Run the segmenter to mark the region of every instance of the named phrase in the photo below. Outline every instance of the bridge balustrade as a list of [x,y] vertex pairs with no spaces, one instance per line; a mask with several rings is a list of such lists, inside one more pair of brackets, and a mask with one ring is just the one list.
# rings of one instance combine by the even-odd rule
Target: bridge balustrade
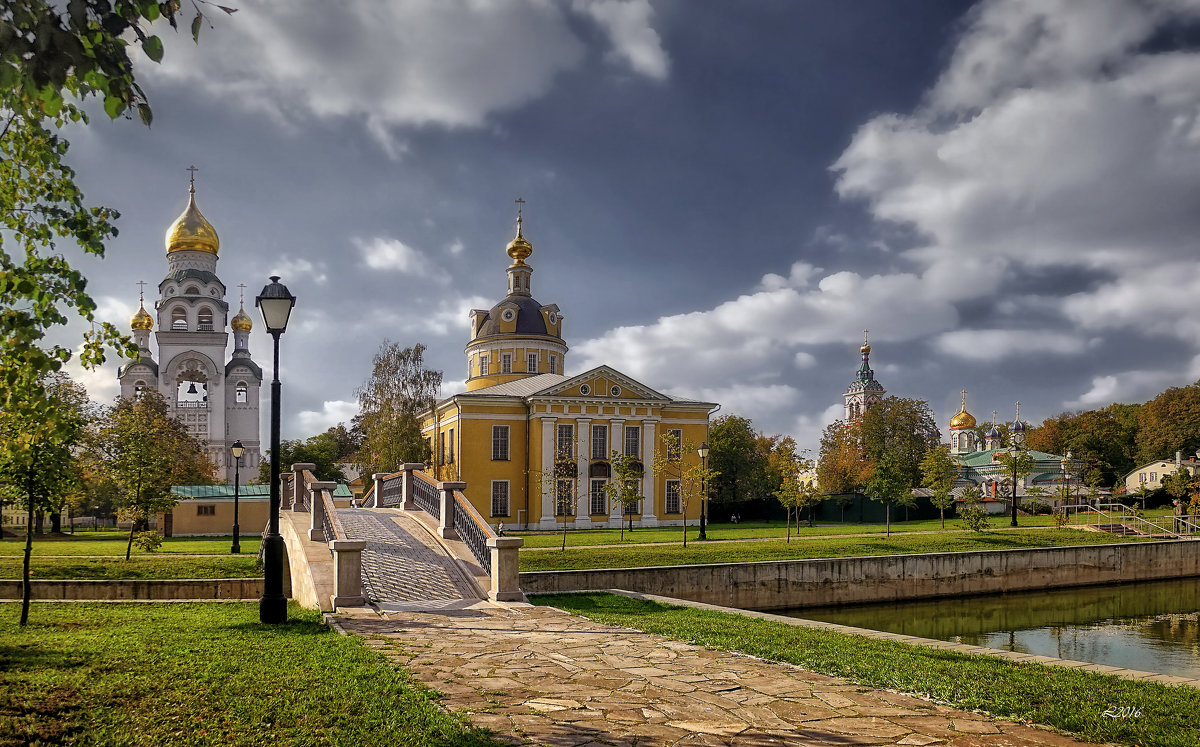
[[440,521],[442,517],[438,488],[433,480],[422,473],[413,473],[413,495],[416,506],[434,518]]

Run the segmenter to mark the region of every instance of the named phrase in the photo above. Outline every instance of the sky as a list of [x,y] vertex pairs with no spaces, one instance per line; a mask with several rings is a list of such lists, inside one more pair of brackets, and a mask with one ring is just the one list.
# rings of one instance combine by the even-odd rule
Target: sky
[[[1142,401],[1200,376],[1200,0],[859,0],[851,4],[812,1],[551,0],[245,0],[232,17],[215,10],[195,43],[163,26],[166,54],[160,65],[139,56],[134,67],[155,111],[153,126],[96,115],[89,126],[70,130],[71,160],[89,200],[121,210],[120,231],[103,260],[79,259],[103,316],[128,329],[142,279],[154,286],[166,273],[163,233],[187,203],[188,165],[196,165],[196,202],[222,238],[218,273],[233,293],[244,283],[249,301],[275,273],[299,299],[281,346],[284,438],[305,438],[349,417],[381,341],[427,345],[427,363],[445,372],[444,395],[463,389],[469,310],[501,301],[518,197],[524,198],[524,233],[533,245],[533,297],[563,310],[568,375],[606,363],[660,392],[713,401],[767,433],[788,434],[815,451],[822,427],[841,415],[841,395],[856,373],[864,329],[869,329],[875,375],[890,394],[927,400],[943,429],[968,389],[968,409],[980,420],[1011,420],[1019,399],[1023,419],[1034,423],[1068,410]],[[118,393],[115,360],[95,372],[74,371],[100,402]],[[269,340],[256,313],[251,351],[269,373]]]

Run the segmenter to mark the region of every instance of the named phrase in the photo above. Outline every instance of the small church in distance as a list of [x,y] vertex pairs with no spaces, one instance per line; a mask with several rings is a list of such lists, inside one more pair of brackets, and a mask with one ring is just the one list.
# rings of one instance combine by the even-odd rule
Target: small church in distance
[[[679,481],[655,471],[654,454],[665,449],[661,437],[667,433],[692,450],[680,456],[689,464],[701,461],[694,449],[707,440],[710,415],[718,404],[675,398],[659,392],[606,365],[569,376],[562,313],[557,305],[539,303],[531,294],[532,267],[526,262],[534,250],[522,231],[522,217],[518,214],[516,237],[508,244],[507,293],[492,309],[470,312],[470,336],[465,349],[468,366],[467,390],[436,403],[422,415],[422,431],[433,455],[430,470],[437,480],[465,480],[467,497],[488,522],[516,528],[554,528],[566,523],[576,528],[615,527],[632,518],[634,526],[677,525],[700,518],[700,500],[683,501]],[[628,511],[610,498],[604,488],[614,477],[611,466],[613,452],[634,458],[641,464],[640,501]]]
[[[242,307],[231,320],[226,288],[216,273],[220,244],[216,231],[197,208],[193,180],[186,209],[169,228],[166,235],[167,274],[158,285],[159,296],[152,315],[144,308],[144,298],[130,325],[139,351],[138,358],[120,368],[121,397],[133,397],[145,390],[158,391],[168,403],[171,416],[179,420],[203,446],[205,454],[214,467],[216,482],[233,482],[235,464],[229,447],[240,440],[245,449],[241,462],[242,479],[256,475],[260,461],[259,407],[262,370],[251,358],[248,341],[253,322]],[[230,332],[233,336],[233,354],[227,354]],[[153,336],[158,358],[150,347]]]

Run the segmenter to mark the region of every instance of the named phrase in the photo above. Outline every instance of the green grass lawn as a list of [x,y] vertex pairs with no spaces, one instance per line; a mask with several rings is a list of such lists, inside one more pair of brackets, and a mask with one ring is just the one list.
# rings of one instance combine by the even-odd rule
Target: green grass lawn
[[[35,535],[33,545],[33,555],[124,555],[128,536],[126,532],[103,531],[97,532],[89,531],[58,535]],[[232,536],[220,537],[180,538],[164,538],[162,546],[152,554],[193,554],[216,555],[229,553]],[[0,556],[18,556],[24,553],[25,537],[15,538],[7,535],[0,543]],[[241,554],[257,555],[261,539],[258,533],[240,536]],[[148,555],[134,545],[132,552],[139,555]]]
[[[637,528],[631,532],[626,530],[623,535],[617,529],[567,530],[567,547],[575,547],[649,543],[672,543],[681,541],[682,527],[659,527],[655,528]],[[774,523],[710,524],[706,527],[707,541],[786,538],[788,531],[782,522]],[[792,536],[845,535],[884,533],[887,529],[885,523],[843,524],[818,524],[815,528],[804,525],[791,527]],[[506,534],[525,537],[525,548],[561,548],[563,536],[561,531],[506,531]],[[891,533],[942,531],[941,521],[935,519],[892,522]],[[1021,527],[1053,526],[1052,516],[1019,517]],[[957,519],[947,519],[945,530],[962,530]],[[1008,517],[995,517],[991,523],[998,528],[1007,527]],[[695,537],[699,528],[694,524],[688,528],[689,541]]]
[[[239,556],[190,557],[144,555],[133,557],[127,562],[123,556],[110,558],[42,557],[35,555],[31,558],[31,577],[37,579],[154,579],[177,578],[233,578],[262,577],[262,572],[256,568],[257,556],[244,554]],[[0,558],[0,579],[20,579],[22,574],[22,558],[9,556]]]
[[[718,649],[736,651],[770,660],[788,662],[819,673],[846,678],[862,685],[920,694],[957,707],[1042,724],[1077,734],[1088,740],[1157,747],[1189,747],[1200,744],[1200,690],[1126,680],[1066,668],[1014,663],[986,656],[971,656],[750,618],[734,614],[675,607],[605,594],[535,596],[532,602],[557,607],[605,623],[641,630]],[[1105,710],[1124,706],[1140,710],[1141,715],[1133,718],[1104,717]]]
[[383,745],[480,746],[497,744],[482,731],[436,708],[436,695],[355,637],[343,637],[320,625],[320,614],[289,606],[289,623],[265,627],[258,622],[258,604],[33,604],[27,629],[17,628],[18,604],[0,604],[0,744],[175,745]]
[[790,543],[775,541],[753,542],[690,542],[685,549],[681,543],[667,545],[578,548],[557,552],[540,550],[520,552],[520,571],[562,570],[588,568],[623,568],[648,566],[789,560],[811,558],[1052,547],[1057,546],[1111,544],[1136,539],[1074,529],[1029,528],[998,532],[894,535],[890,538],[849,536],[824,539],[793,539]]

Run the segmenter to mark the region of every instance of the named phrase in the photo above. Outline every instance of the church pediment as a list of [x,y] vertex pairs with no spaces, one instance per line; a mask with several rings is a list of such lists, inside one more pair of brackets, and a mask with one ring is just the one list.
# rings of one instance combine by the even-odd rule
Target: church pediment
[[607,366],[601,366],[569,378],[553,386],[536,392],[532,397],[578,397],[599,398],[617,401],[621,400],[644,401],[650,400],[667,402],[672,399]]

